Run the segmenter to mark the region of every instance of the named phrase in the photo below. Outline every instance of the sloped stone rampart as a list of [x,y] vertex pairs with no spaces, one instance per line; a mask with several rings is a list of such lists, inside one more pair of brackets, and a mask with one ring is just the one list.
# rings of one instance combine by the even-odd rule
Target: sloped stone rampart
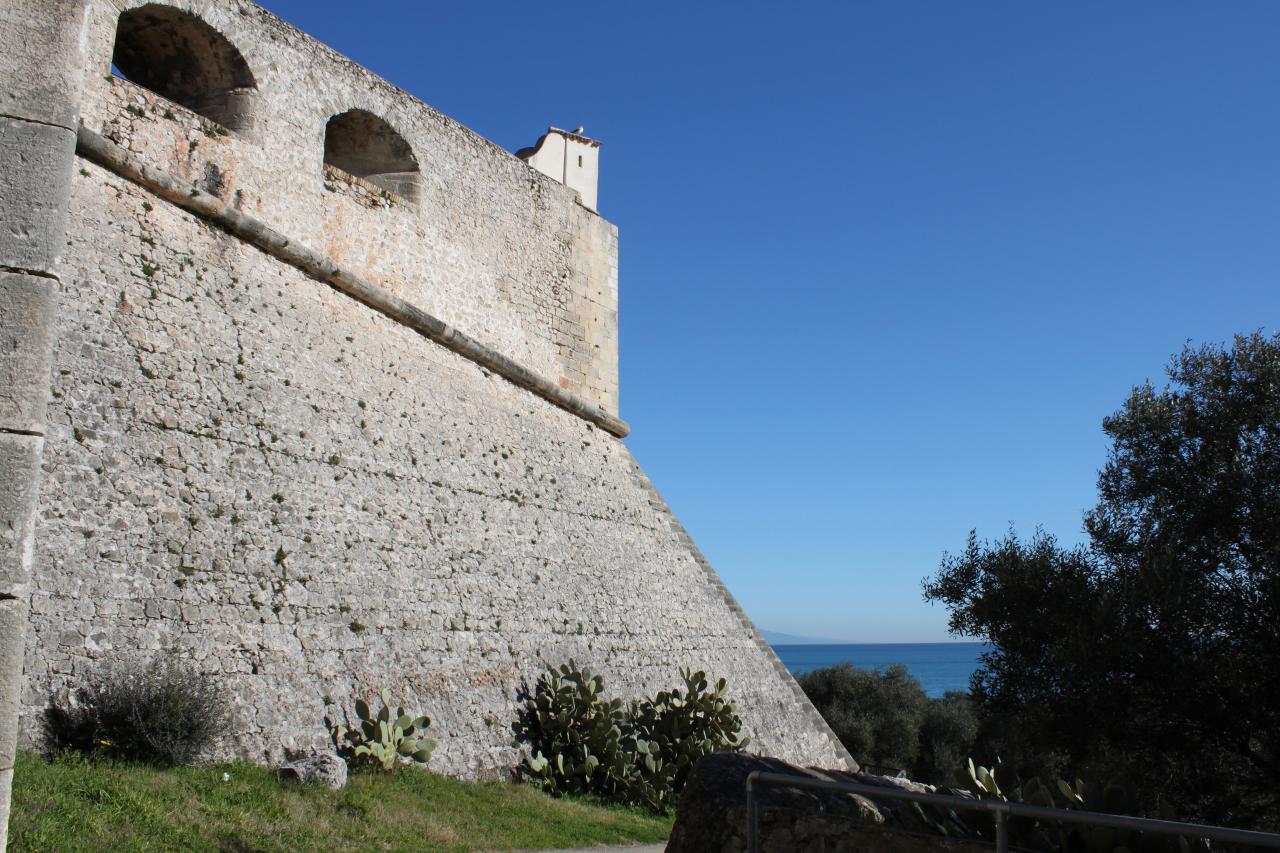
[[94,164],[83,161],[71,192],[71,229],[55,366],[31,628],[24,711],[29,737],[48,698],[105,663],[175,647],[225,682],[236,703],[236,735],[226,752],[268,762],[327,745],[323,718],[352,697],[390,688],[405,705],[432,715],[441,744],[432,765],[464,777],[497,773],[519,761],[510,739],[518,692],[547,664],[574,658],[603,672],[616,694],[639,696],[674,684],[681,665],[728,676],[756,748],[801,763],[839,765],[845,757],[617,439]]
[[[797,762],[830,766],[851,762],[618,439],[617,228],[579,204],[567,188],[246,0],[66,0],[76,22],[58,37],[75,48],[71,66],[7,92],[0,153],[33,149],[8,141],[48,137],[27,160],[45,176],[16,172],[0,182],[4,221],[16,210],[36,225],[4,242],[4,318],[44,318],[0,330],[10,347],[3,369],[31,386],[10,397],[0,469],[23,473],[0,498],[4,527],[5,624],[29,624],[21,687],[14,679],[23,647],[12,642],[1,699],[21,697],[23,738],[35,742],[47,703],[110,665],[175,650],[222,683],[234,702],[234,733],[219,752],[268,763],[328,747],[325,718],[387,687],[403,705],[434,717],[435,767],[466,778],[506,772],[520,760],[510,732],[520,694],[546,666],[574,658],[604,674],[614,694],[640,697],[674,685],[684,665],[728,677],[756,749]],[[352,110],[368,112],[413,151],[410,198],[324,163],[327,120]],[[124,65],[145,83],[164,89],[174,76],[149,73],[147,50],[184,69],[175,101],[112,74],[113,49],[124,38]],[[71,156],[78,120],[84,140],[109,140],[137,169]],[[200,91],[200,56],[216,58],[230,88]],[[30,44],[13,44],[4,55],[28,62],[47,28],[36,27]],[[0,20],[42,21],[36,4],[23,0]],[[19,280],[42,254],[61,275]],[[48,112],[19,127],[10,120],[32,104]],[[211,37],[213,53],[168,48]],[[0,737],[0,786],[11,740]],[[65,239],[42,226],[66,223]]]

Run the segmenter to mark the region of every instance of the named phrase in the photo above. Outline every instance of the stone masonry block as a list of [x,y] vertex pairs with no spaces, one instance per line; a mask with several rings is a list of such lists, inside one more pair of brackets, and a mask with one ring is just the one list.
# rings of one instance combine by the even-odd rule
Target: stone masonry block
[[75,130],[84,63],[82,56],[83,32],[86,3],[81,0],[6,0],[0,7],[0,113]]
[[65,224],[75,142],[74,131],[0,116],[0,266],[40,272],[53,272],[61,260],[65,247]]
[[39,433],[43,432],[52,356],[52,337],[55,326],[56,292],[57,281],[50,278],[14,273],[0,273],[0,429]]
[[0,597],[11,595],[24,595],[29,579],[36,507],[38,496],[38,480],[43,442],[42,437],[0,433],[0,512]]
[[7,829],[9,818],[13,768],[0,769],[0,823],[3,823],[4,829],[0,833],[0,843],[7,843]]
[[0,770],[13,768],[18,726],[18,709],[23,690],[23,666],[28,608],[25,599],[0,599]]

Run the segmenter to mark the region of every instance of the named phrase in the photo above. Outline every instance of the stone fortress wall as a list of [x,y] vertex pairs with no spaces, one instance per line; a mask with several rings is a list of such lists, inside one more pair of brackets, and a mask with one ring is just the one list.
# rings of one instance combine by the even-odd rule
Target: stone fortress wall
[[754,749],[799,763],[843,767],[850,759],[702,557],[619,439],[617,359],[617,230],[558,183],[247,1],[197,0],[168,4],[88,0],[78,158],[73,162],[32,575],[22,714],[24,738],[31,739],[49,699],[108,662],[175,648],[224,681],[237,706],[231,754],[265,762],[328,746],[323,720],[338,704],[388,687],[405,706],[429,713],[441,743],[432,767],[464,777],[487,776],[519,762],[510,737],[519,692],[548,664],[573,658],[602,672],[614,693],[633,697],[675,685],[682,665],[729,677]]

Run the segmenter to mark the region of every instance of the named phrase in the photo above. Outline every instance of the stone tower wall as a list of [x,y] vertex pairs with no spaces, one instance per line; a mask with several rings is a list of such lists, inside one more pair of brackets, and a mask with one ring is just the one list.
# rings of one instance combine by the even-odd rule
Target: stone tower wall
[[[388,687],[405,705],[432,715],[441,744],[432,766],[462,776],[487,776],[519,761],[510,739],[518,693],[547,664],[574,658],[602,672],[618,695],[637,696],[675,685],[682,665],[728,677],[756,749],[799,763],[843,765],[848,758],[692,543],[617,436],[616,232],[554,181],[247,2],[186,3],[242,52],[258,84],[234,133],[108,72],[119,2],[90,4],[80,156],[73,172],[32,587],[23,718],[29,740],[49,699],[108,663],[174,648],[225,683],[235,702],[236,724],[224,752],[266,762],[328,745],[323,718],[350,700]],[[413,199],[385,192],[375,182],[328,170],[322,162],[326,120],[353,107],[383,118],[410,143],[421,169]],[[419,327],[325,276],[336,269],[427,317]],[[117,159],[86,153],[95,139]],[[532,375],[568,396],[539,391]],[[325,259],[300,269],[297,254]],[[479,344],[457,344],[451,328]]]
[[[251,3],[222,0],[166,4],[192,12],[227,38],[242,54],[257,82],[249,128],[233,132],[110,72],[118,15],[144,3],[99,0],[91,5],[86,83],[81,110],[82,123],[178,178],[208,190],[301,243],[362,274],[567,389],[617,414],[617,230],[599,216],[574,203],[574,191],[536,172],[504,150]],[[328,118],[354,108],[385,119],[411,147],[421,168],[417,198],[412,201],[395,198],[324,165],[324,137]]]

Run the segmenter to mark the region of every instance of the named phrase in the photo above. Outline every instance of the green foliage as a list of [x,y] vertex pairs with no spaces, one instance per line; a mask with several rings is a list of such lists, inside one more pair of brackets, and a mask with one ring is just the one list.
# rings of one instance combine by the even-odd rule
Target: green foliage
[[[1207,841],[1145,834],[1106,827],[1013,817],[1008,820],[1009,839],[1012,847],[1042,853],[1189,853],[1193,850],[1210,850]],[[970,758],[967,762],[966,789],[976,797],[1067,810],[1075,809],[1125,815],[1132,815],[1138,808],[1137,797],[1131,789],[1121,784],[1089,785],[1077,778],[1072,783],[1058,777],[1050,785],[1037,777],[1000,783],[996,775],[1008,775],[999,765],[989,768],[976,766]],[[975,820],[972,815],[958,816],[961,821],[967,821],[972,834],[991,840],[995,838],[994,824],[987,820]],[[1166,820],[1178,820],[1168,801],[1161,801],[1157,816]]]
[[214,680],[169,654],[159,655],[147,664],[121,664],[86,682],[63,703],[54,702],[45,710],[43,721],[45,740],[51,752],[75,751],[90,754],[104,754],[119,759],[169,767],[194,763],[229,727],[230,704]]
[[355,773],[341,791],[321,785],[281,785],[273,769],[240,762],[209,767],[164,769],[68,754],[51,762],[21,751],[15,766],[8,849],[14,853],[62,852],[163,853],[170,851],[434,851],[438,853],[575,848],[661,841],[669,836],[672,820],[637,809],[591,803],[579,798],[554,799],[526,784],[461,782],[417,767],[396,773]]
[[354,703],[359,725],[350,726],[344,710],[344,718],[348,724],[331,724],[331,735],[338,750],[348,761],[361,760],[388,772],[394,770],[402,758],[424,764],[428,762],[438,742],[425,736],[431,720],[425,716],[414,717],[405,713],[403,707],[398,707],[392,713],[390,692],[384,689],[381,693],[382,708],[374,715],[365,700],[359,699]]
[[704,673],[682,669],[680,674],[686,688],[659,692],[655,699],[633,703],[630,712],[630,726],[635,738],[640,772],[647,783],[647,804],[660,811],[673,806],[675,798],[683,788],[696,760],[715,751],[737,751],[745,748],[749,738],[740,737],[741,721],[732,702],[726,698],[727,680],[721,677],[711,687]]
[[229,704],[213,680],[170,655],[161,655],[145,665],[136,663],[117,666],[79,687],[65,703],[51,703],[43,718],[46,741],[52,752],[72,751],[106,754],[118,759],[168,766],[193,763],[228,727]]
[[972,702],[967,693],[948,690],[941,699],[929,699],[920,722],[919,735],[920,752],[910,771],[912,778],[928,782],[944,783],[954,778],[955,768],[963,765],[976,740],[978,733],[978,719]]
[[920,683],[902,664],[874,670],[857,668],[847,663],[808,672],[796,680],[849,752],[862,763],[906,772],[911,778],[926,781],[949,781],[971,750],[978,724],[967,695],[951,691],[942,699],[929,699]]
[[572,659],[566,664],[546,671],[516,724],[517,737],[531,746],[528,769],[535,783],[551,793],[594,794],[616,801],[643,802],[643,782],[633,756],[638,752],[634,736],[625,731],[628,727],[627,714],[620,699],[604,697],[602,678],[577,665]]
[[925,583],[925,597],[948,605],[953,633],[983,637],[994,646],[970,686],[982,720],[982,748],[1001,755],[1024,776],[1064,769],[1121,780],[1135,789],[1142,812],[1153,813],[1162,794],[1190,819],[1262,829],[1280,827],[1280,692],[1266,674],[1280,672],[1280,445],[1280,336],[1237,336],[1232,347],[1187,348],[1169,365],[1169,387],[1136,386],[1120,411],[1102,421],[1113,447],[1098,480],[1099,503],[1085,517],[1088,546],[1065,548],[1039,530],[1028,543],[1011,534],[1001,541],[981,544],[972,533],[962,554],[945,557],[936,576]]
[[539,786],[552,793],[590,794],[623,803],[642,804],[660,813],[671,807],[698,758],[718,750],[740,750],[748,740],[739,736],[741,722],[731,701],[726,698],[727,682],[721,678],[712,688],[704,672],[680,671],[686,688],[660,692],[655,698],[633,702],[625,708],[621,699],[605,697],[603,679],[573,662],[546,671],[540,678],[534,695],[528,699],[514,727],[518,739],[529,745],[528,774]]

